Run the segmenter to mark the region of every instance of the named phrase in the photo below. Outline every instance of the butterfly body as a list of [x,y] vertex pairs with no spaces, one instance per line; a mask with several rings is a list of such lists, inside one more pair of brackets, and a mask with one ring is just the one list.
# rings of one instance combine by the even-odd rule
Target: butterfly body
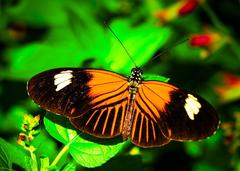
[[33,77],[28,83],[27,89],[30,97],[41,107],[54,113],[66,116],[75,127],[84,132],[100,138],[111,138],[121,136],[125,140],[129,137],[133,143],[141,147],[152,147],[161,146],[168,143],[172,140],[182,141],[187,140],[197,140],[205,138],[213,134],[217,129],[219,124],[219,120],[216,112],[212,106],[198,95],[163,82],[150,80],[146,81],[142,79],[142,69],[136,66],[128,78],[116,73],[107,70],[93,69],[64,68],[54,69],[43,72]]
[[135,103],[135,97],[137,93],[138,87],[139,87],[142,80],[141,76],[143,72],[142,72],[141,68],[135,67],[137,68],[133,68],[131,73],[133,74],[128,78],[129,90],[129,92],[128,103],[126,112],[125,117],[123,124],[123,128],[122,133],[123,140],[126,140],[130,134],[132,124],[133,116],[133,111]]

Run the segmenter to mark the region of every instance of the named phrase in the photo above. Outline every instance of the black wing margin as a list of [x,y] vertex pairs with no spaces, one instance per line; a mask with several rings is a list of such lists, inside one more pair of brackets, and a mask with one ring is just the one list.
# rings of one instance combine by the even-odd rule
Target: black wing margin
[[219,119],[216,111],[208,102],[198,95],[184,90],[179,89],[170,93],[170,99],[171,99],[170,103],[166,105],[166,114],[161,116],[164,123],[165,122],[167,126],[167,130],[163,133],[172,139],[181,141],[188,140],[198,140],[206,138],[210,136],[215,133],[219,126]]

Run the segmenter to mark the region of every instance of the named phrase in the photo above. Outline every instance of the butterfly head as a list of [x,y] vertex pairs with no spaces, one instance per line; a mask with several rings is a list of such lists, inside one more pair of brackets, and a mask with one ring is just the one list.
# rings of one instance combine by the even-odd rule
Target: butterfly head
[[140,67],[136,67],[132,69],[131,72],[132,75],[129,77],[129,81],[132,82],[134,82],[138,84],[141,83],[142,79],[141,76],[143,73],[142,69]]
[[143,71],[140,67],[136,67],[131,70],[132,76],[136,75],[137,76],[141,76],[143,73]]

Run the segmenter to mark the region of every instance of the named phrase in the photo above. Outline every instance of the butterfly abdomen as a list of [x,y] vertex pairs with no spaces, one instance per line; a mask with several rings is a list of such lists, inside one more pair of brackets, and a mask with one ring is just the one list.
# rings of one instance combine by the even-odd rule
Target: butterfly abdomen
[[124,140],[126,140],[130,134],[131,129],[132,125],[133,117],[133,112],[135,100],[135,94],[129,94],[129,96],[127,108],[125,116],[124,121],[122,132],[123,141]]

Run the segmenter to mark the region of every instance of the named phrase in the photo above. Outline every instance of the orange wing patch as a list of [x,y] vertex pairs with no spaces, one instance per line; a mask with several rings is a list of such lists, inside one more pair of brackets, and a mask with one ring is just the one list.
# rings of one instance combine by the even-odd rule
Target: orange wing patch
[[128,95],[124,93],[128,90],[128,86],[127,82],[123,82],[119,83],[113,82],[115,83],[110,83],[96,86],[94,89],[90,89],[89,96],[94,97],[94,99],[89,103],[93,104],[97,104],[93,107],[96,108],[101,107],[101,105],[105,105],[114,103],[122,98],[124,98],[128,96]]
[[121,101],[117,102],[114,106],[105,107],[93,110],[91,110],[77,118],[70,118],[70,120],[75,127],[91,135],[102,138],[112,138],[121,135],[124,119],[125,113],[127,106],[127,100],[126,98]]
[[91,79],[87,84],[89,90],[87,96],[92,97],[88,104],[92,108],[80,115],[69,118],[75,127],[87,133],[97,137],[104,138],[111,138],[117,136],[121,134],[125,115],[125,111],[127,107],[128,95],[128,83],[126,78],[120,75],[113,72],[102,70],[86,69],[85,71],[91,75]]
[[89,86],[94,86],[107,84],[115,82],[118,82],[127,81],[126,77],[125,77],[113,72],[103,70],[87,69],[85,71],[91,74],[92,78],[91,79],[88,83]]
[[170,101],[171,99],[170,100],[170,95],[169,93],[174,90],[177,90],[178,88],[174,86],[163,82],[153,81],[145,81],[141,84],[144,88],[144,90],[147,89],[152,92],[153,98],[152,96],[151,100],[160,100],[166,102],[166,103]]
[[128,87],[127,79],[124,77],[118,74],[112,72],[101,70],[86,70],[91,73],[92,78],[87,84],[90,88],[90,90],[88,94],[90,97],[93,97],[92,101],[89,103],[94,104],[94,108],[102,107],[100,106],[102,105],[106,105],[111,104],[116,102],[122,98],[129,96],[124,92],[127,91]]
[[165,112],[165,107],[170,101],[170,92],[177,89],[177,88],[171,85],[165,83],[153,81],[144,81],[139,88],[138,93],[136,96],[136,102],[139,108],[145,112],[148,115],[156,122],[160,119],[161,116],[160,115],[161,112]]
[[177,88],[171,85],[165,83],[153,81],[144,81],[140,86],[136,95],[135,100],[135,105],[134,116],[131,135],[131,139],[133,143],[139,146],[146,147],[150,147],[161,146],[170,142],[170,140],[163,134],[162,130],[163,126],[160,125],[162,117],[161,114],[166,112],[165,107],[170,101],[170,92],[177,89]]

